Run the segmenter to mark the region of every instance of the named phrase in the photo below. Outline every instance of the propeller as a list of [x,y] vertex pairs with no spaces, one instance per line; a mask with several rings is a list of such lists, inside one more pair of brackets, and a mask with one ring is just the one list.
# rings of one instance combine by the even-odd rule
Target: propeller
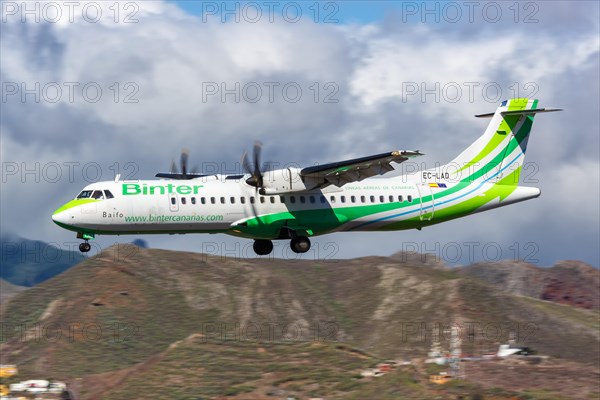
[[[181,173],[182,179],[186,179],[188,174],[188,169],[189,151],[188,149],[184,148],[182,151],[180,158],[180,163]],[[174,160],[172,160],[170,168],[170,174],[179,174],[178,168]],[[197,167],[193,167],[191,171],[189,171],[192,174],[197,174]]]
[[[262,148],[262,143],[259,141],[255,141],[252,152],[253,165],[249,162],[248,152],[244,152],[242,159],[243,170],[251,176],[246,181],[247,185],[254,186],[257,194],[263,194],[263,173],[261,170],[261,165],[260,161]],[[258,197],[250,199],[250,206],[254,217],[258,217],[258,214],[255,203],[259,201]],[[259,225],[263,223],[260,218],[255,218]]]
[[262,147],[262,142],[256,141],[253,147],[253,164],[250,164],[247,152],[244,152],[242,159],[242,165],[244,169],[247,173],[251,175],[246,181],[246,183],[257,188],[263,188],[263,174],[260,168],[260,159]]

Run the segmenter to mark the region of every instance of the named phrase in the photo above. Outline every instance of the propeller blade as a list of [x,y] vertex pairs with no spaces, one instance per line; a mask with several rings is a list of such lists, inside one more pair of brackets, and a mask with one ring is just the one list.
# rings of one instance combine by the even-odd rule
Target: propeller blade
[[244,152],[241,160],[243,168],[250,176],[246,181],[249,185],[254,186],[258,189],[263,187],[263,175],[261,171],[260,164],[260,159],[262,146],[262,142],[256,141],[253,147],[253,164],[250,164],[248,153]]
[[172,160],[170,168],[170,172],[175,174],[179,172],[178,171],[176,164],[174,160]]
[[256,186],[256,181],[254,177],[253,172],[248,160],[247,152],[244,152],[244,153],[241,160],[242,166],[246,173],[250,174],[251,175],[246,181],[249,185]]
[[251,175],[253,175],[253,172],[248,160],[247,152],[244,152],[241,160],[242,166],[245,172]]
[[253,149],[253,153],[254,171],[254,175],[257,176],[261,175],[260,166],[260,157],[262,148],[262,144],[258,141],[254,143]]
[[189,151],[187,149],[183,149],[181,155],[181,161],[180,159],[182,174],[185,175],[187,174],[187,167],[189,155]]
[[262,142],[256,141],[253,147],[254,168],[254,172],[253,174],[256,181],[258,187],[262,188],[263,184],[263,178],[262,173],[260,169],[260,159],[262,147]]

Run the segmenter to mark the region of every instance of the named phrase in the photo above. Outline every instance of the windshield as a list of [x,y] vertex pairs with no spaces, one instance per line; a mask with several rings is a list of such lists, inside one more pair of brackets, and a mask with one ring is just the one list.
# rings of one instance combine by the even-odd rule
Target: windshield
[[93,191],[89,190],[83,190],[77,197],[78,199],[89,198],[91,197]]

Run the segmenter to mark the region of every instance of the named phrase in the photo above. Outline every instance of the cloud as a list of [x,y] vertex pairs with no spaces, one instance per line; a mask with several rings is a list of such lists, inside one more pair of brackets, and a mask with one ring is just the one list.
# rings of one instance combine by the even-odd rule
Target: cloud
[[[138,2],[137,23],[115,23],[109,3],[102,3],[104,19],[93,24],[78,15],[74,23],[63,18],[59,24],[26,22],[11,17],[3,26],[2,51],[2,161],[28,167],[56,162],[67,172],[64,162],[97,163],[102,167],[101,179],[112,179],[115,164],[135,163],[138,177],[149,178],[166,168],[183,146],[191,149],[191,162],[234,172],[244,151],[258,138],[265,143],[265,160],[309,165],[400,148],[423,150],[425,166],[449,161],[483,132],[486,122],[472,118],[472,114],[493,111],[500,100],[535,90],[543,106],[565,107],[565,113],[536,117],[527,158],[537,164],[541,199],[415,232],[337,234],[316,240],[339,243],[339,256],[392,253],[416,236],[421,243],[463,242],[484,236],[507,247],[512,243],[540,242],[542,264],[561,258],[580,258],[599,265],[597,248],[586,244],[598,239],[598,128],[598,24],[591,18],[570,32],[565,28],[575,24],[550,5],[540,3],[540,22],[533,25],[394,23],[394,15],[379,23],[315,24],[306,19],[294,24],[281,19],[256,23],[226,23],[189,15],[170,3]],[[2,230],[37,239],[53,237],[72,238],[69,232],[58,231],[49,218],[51,211],[74,195],[87,182],[79,170],[75,178],[50,183],[10,176],[2,184]],[[180,238],[150,237],[150,245],[194,249],[209,237]],[[481,90],[486,84],[501,87],[502,98]],[[588,194],[577,206],[566,206],[581,189]],[[18,94],[7,95],[6,84],[17,84]],[[53,101],[53,82],[63,91],[57,101]],[[39,103],[32,93],[22,96],[22,88],[39,93]],[[103,93],[96,102],[93,97],[96,87]],[[246,242],[216,236],[227,243]],[[457,86],[462,91],[459,99],[452,97]],[[423,90],[433,88],[436,94],[423,95]],[[592,3],[589,15],[598,10]],[[303,95],[294,99],[298,87]]]

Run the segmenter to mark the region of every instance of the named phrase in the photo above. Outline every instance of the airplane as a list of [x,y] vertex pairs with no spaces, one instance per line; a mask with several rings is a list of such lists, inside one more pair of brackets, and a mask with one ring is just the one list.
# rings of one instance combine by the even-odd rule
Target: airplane
[[187,152],[182,153],[180,173],[173,162],[170,173],[157,173],[158,180],[121,180],[118,174],[113,181],[98,182],[86,186],[76,197],[59,208],[52,215],[53,221],[62,228],[77,232],[77,237],[84,240],[79,247],[80,252],[88,252],[91,247],[88,241],[98,235],[221,233],[254,240],[253,249],[257,255],[269,255],[273,249],[273,240],[289,240],[292,252],[305,253],[311,248],[310,237],[336,232],[371,231],[389,231],[421,228],[538,197],[541,193],[539,188],[518,185],[529,137],[535,114],[562,110],[550,108],[539,108],[537,99],[517,98],[503,101],[494,113],[476,115],[477,118],[492,118],[485,132],[451,162],[434,168],[387,178],[375,177],[395,170],[391,163],[401,163],[423,155],[420,151],[399,150],[343,161],[299,168],[261,169],[261,144],[254,144],[252,164],[246,152],[241,160],[246,174],[228,175],[207,175],[187,170]]

